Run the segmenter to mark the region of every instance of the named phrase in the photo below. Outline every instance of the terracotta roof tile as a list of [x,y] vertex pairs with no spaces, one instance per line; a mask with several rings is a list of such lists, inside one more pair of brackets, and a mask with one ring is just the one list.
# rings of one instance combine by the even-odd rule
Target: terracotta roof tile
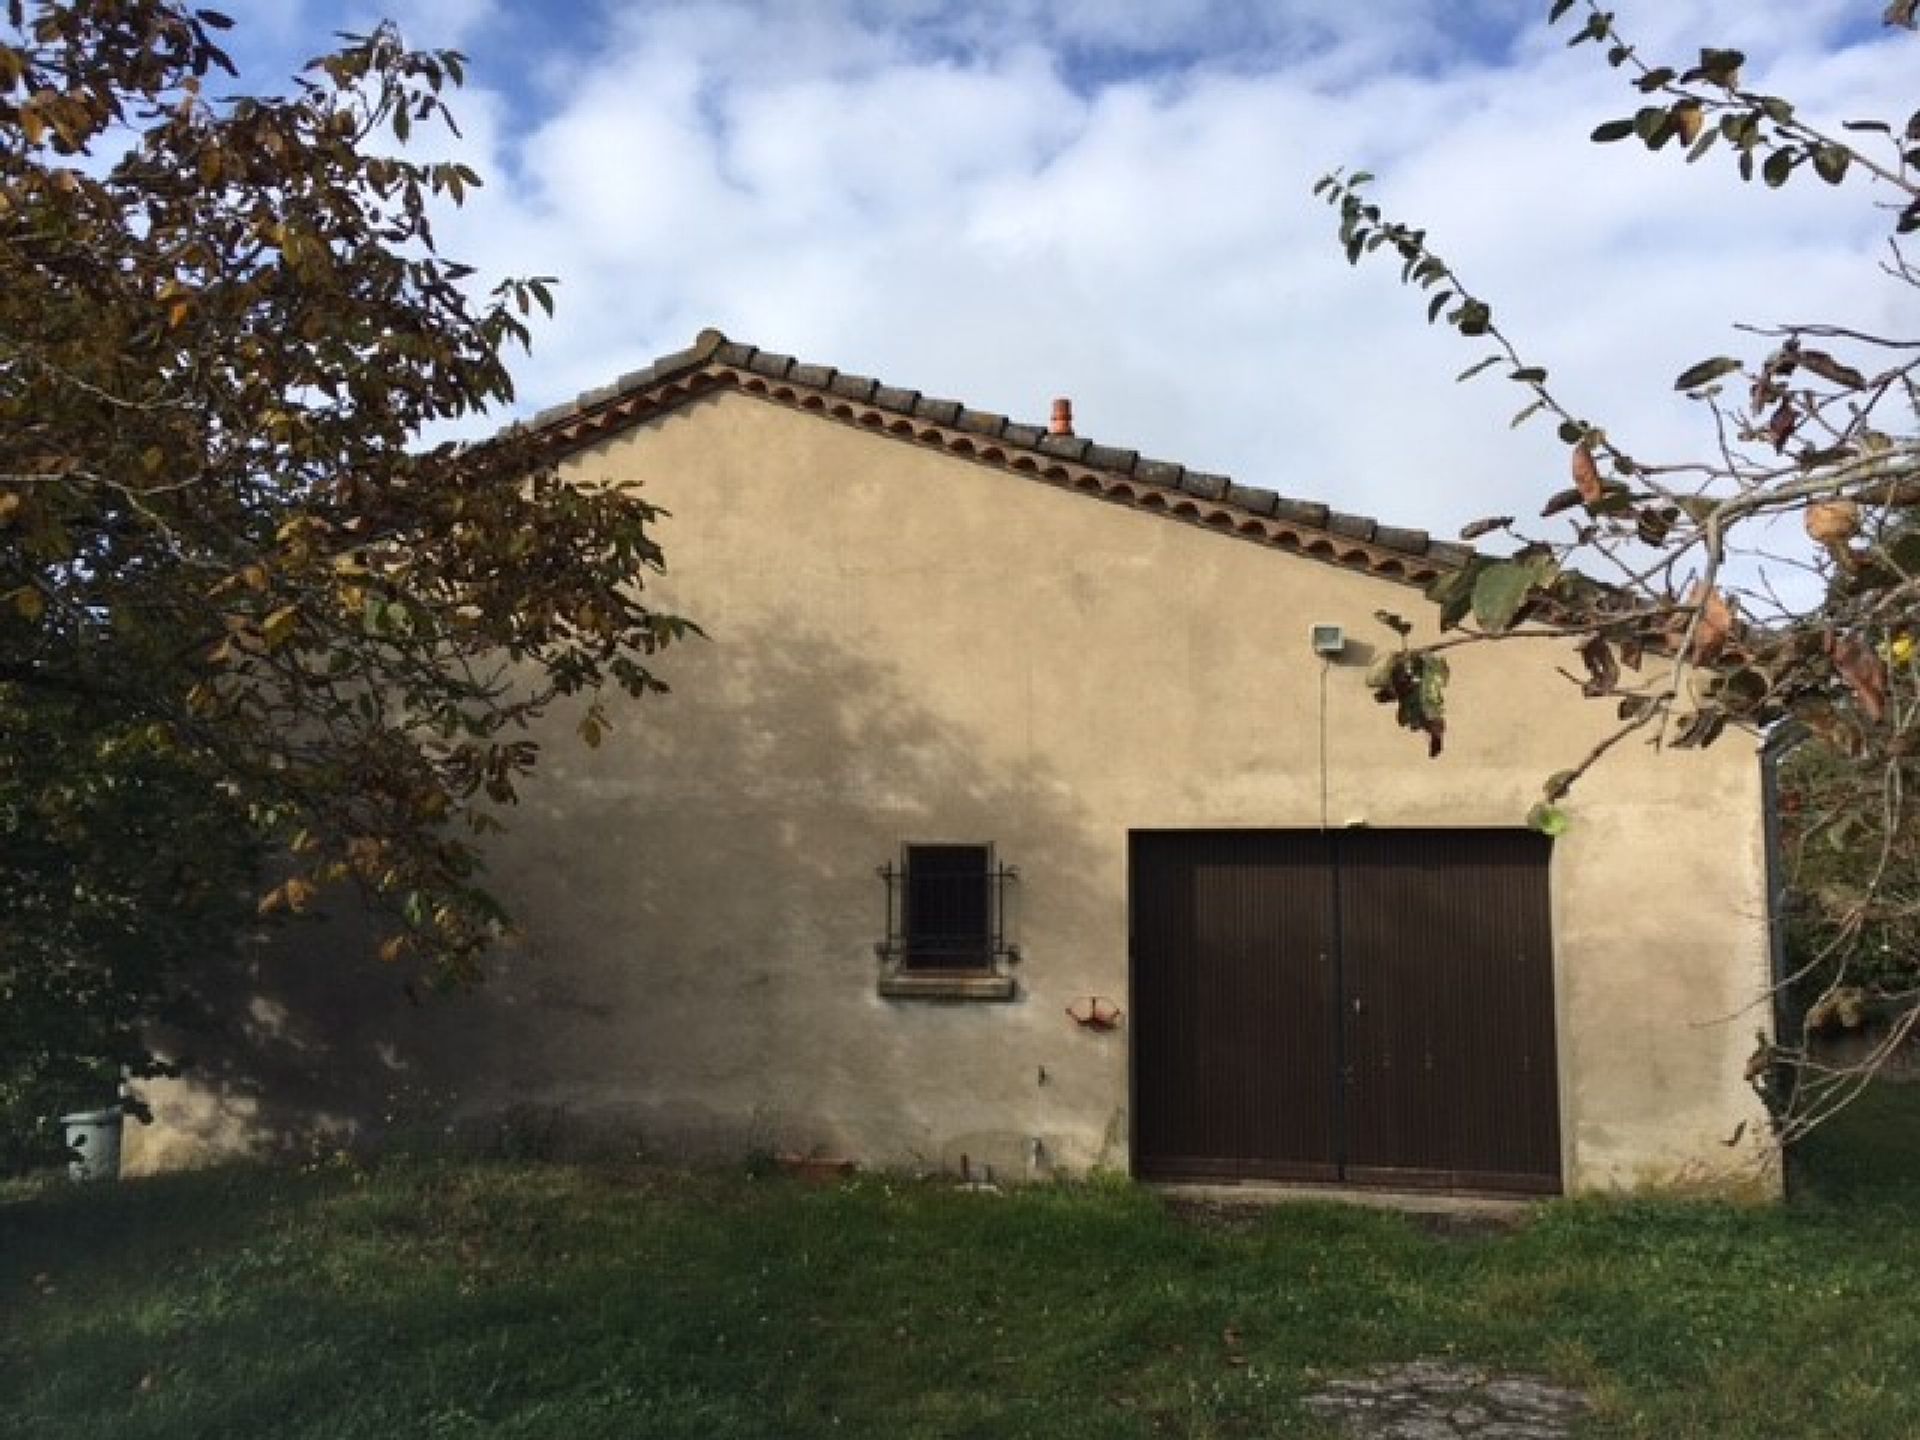
[[1123,449],[1091,443],[1081,458],[1084,463],[1098,468],[1133,473],[1139,459],[1137,451]]
[[1229,482],[1226,487],[1224,497],[1228,502],[1259,515],[1273,515],[1280,497],[1275,492],[1267,488],[1245,486]]
[[1045,453],[1077,461],[1083,458],[1091,446],[1091,442],[1082,436],[1047,434],[1042,436],[1037,448]]
[[1364,541],[1373,539],[1378,526],[1376,521],[1368,517],[1345,514],[1335,512],[1329,518],[1325,527],[1335,534]]
[[828,388],[834,393],[858,401],[866,401],[871,399],[877,387],[877,382],[870,378],[851,375],[843,372],[834,376]]
[[761,375],[777,379],[785,377],[794,363],[792,357],[761,351],[756,351],[748,362],[748,368]]
[[1007,425],[1006,416],[964,408],[954,422],[956,428],[976,434],[999,438]]
[[923,396],[913,406],[913,415],[934,424],[951,424],[957,419],[963,407],[960,401],[934,399]]
[[[1142,458],[1137,451],[1094,443],[1083,436],[1050,434],[1044,426],[1012,422],[1006,417],[733,341],[709,328],[688,349],[671,353],[567,404],[538,411],[527,428],[562,454],[724,385],[778,403],[803,406],[829,419],[887,429],[908,443],[925,443],[1125,504],[1147,504],[1155,514],[1217,526],[1242,537],[1333,563],[1416,584],[1468,562],[1476,552],[1466,545],[1434,540],[1423,530],[1382,525],[1372,518],[1333,512],[1324,503],[1293,498],[1168,461]],[[1158,496],[1168,490],[1190,497],[1173,506]],[[825,401],[828,396],[857,405],[864,415]],[[982,448],[980,436],[997,442]]]

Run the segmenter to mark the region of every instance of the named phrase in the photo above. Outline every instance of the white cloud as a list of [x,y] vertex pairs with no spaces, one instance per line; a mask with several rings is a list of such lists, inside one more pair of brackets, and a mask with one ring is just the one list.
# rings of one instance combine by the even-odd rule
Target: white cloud
[[[1490,509],[1529,513],[1561,481],[1566,456],[1546,429],[1506,431],[1517,398],[1492,378],[1455,388],[1450,377],[1479,353],[1437,327],[1384,263],[1349,270],[1333,242],[1333,215],[1307,193],[1316,174],[1343,161],[1376,170],[1382,202],[1424,225],[1585,413],[1658,453],[1684,453],[1705,438],[1669,378],[1688,361],[1736,342],[1732,322],[1843,316],[1911,332],[1920,315],[1893,312],[1872,266],[1887,226],[1865,187],[1743,187],[1718,153],[1697,165],[1585,140],[1595,123],[1631,111],[1639,99],[1590,45],[1569,50],[1530,0],[1251,3],[1247,0],[989,0],[963,7],[932,0],[744,0],[617,6],[568,27],[583,39],[533,58],[484,48],[501,19],[484,0],[413,0],[403,10],[472,39],[476,90],[459,98],[465,155],[491,182],[469,209],[442,224],[443,247],[494,272],[558,274],[561,312],[520,374],[527,408],[553,403],[678,347],[711,322],[735,337],[1032,419],[1071,393],[1085,434],[1441,532]],[[1841,0],[1639,0],[1616,7],[1646,54],[1689,58],[1701,43],[1743,45],[1751,78],[1823,116],[1905,115],[1914,42],[1844,31],[1860,12]]]

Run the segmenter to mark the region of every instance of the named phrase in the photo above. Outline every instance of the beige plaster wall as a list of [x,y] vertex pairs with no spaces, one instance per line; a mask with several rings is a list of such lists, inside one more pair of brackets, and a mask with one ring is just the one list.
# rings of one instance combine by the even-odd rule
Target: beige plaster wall
[[[170,1087],[160,1127],[131,1139],[131,1164],[166,1165],[271,1133],[258,1104],[356,1126],[465,1123],[518,1105],[523,1125],[555,1115],[678,1151],[815,1150],[881,1164],[955,1167],[963,1154],[1008,1176],[1127,1163],[1127,1029],[1089,1035],[1062,1014],[1078,996],[1126,996],[1126,866],[1129,829],[1320,824],[1320,672],[1305,638],[1311,622],[1338,622],[1363,643],[1391,639],[1371,616],[1385,606],[1425,624],[1430,608],[1416,591],[727,392],[650,423],[569,462],[589,476],[636,485],[672,513],[658,528],[672,572],[657,594],[709,633],[661,662],[673,696],[616,708],[615,734],[589,751],[556,716],[543,778],[513,817],[494,872],[528,932],[482,993],[418,1006],[395,1003],[391,978],[340,964],[334,929],[257,958],[248,983],[280,998],[263,1030],[282,1062],[273,1085]],[[1703,754],[1620,749],[1578,790],[1552,869],[1564,1148],[1569,1189],[1729,1181],[1769,1188],[1759,1112],[1740,1076],[1765,1011],[1766,936],[1758,764],[1751,740],[1733,735]],[[1326,679],[1327,820],[1381,826],[1516,826],[1547,775],[1582,756],[1610,718],[1553,671],[1574,664],[1565,642],[1529,641],[1457,650],[1448,750],[1434,761],[1365,692],[1363,662],[1337,665]],[[885,1001],[876,992],[884,891],[874,872],[907,841],[990,840],[1021,872],[1009,925],[1025,956],[1011,1005]]]

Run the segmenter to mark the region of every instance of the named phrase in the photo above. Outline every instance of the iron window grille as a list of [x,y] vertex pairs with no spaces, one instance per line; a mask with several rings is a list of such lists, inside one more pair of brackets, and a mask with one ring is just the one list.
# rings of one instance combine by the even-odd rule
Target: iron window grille
[[1018,959],[1018,948],[1007,941],[1005,931],[1007,886],[1018,878],[1018,868],[998,863],[990,844],[911,844],[904,846],[897,866],[892,862],[877,868],[886,888],[886,939],[876,948],[882,959],[908,972],[981,972],[994,970],[999,962]]

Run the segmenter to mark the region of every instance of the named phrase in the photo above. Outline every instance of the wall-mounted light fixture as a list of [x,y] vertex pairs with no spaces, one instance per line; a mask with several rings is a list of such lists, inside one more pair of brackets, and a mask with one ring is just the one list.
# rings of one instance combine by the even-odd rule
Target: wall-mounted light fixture
[[1319,623],[1312,626],[1310,635],[1312,649],[1315,654],[1331,659],[1339,657],[1347,647],[1343,628],[1336,624]]

